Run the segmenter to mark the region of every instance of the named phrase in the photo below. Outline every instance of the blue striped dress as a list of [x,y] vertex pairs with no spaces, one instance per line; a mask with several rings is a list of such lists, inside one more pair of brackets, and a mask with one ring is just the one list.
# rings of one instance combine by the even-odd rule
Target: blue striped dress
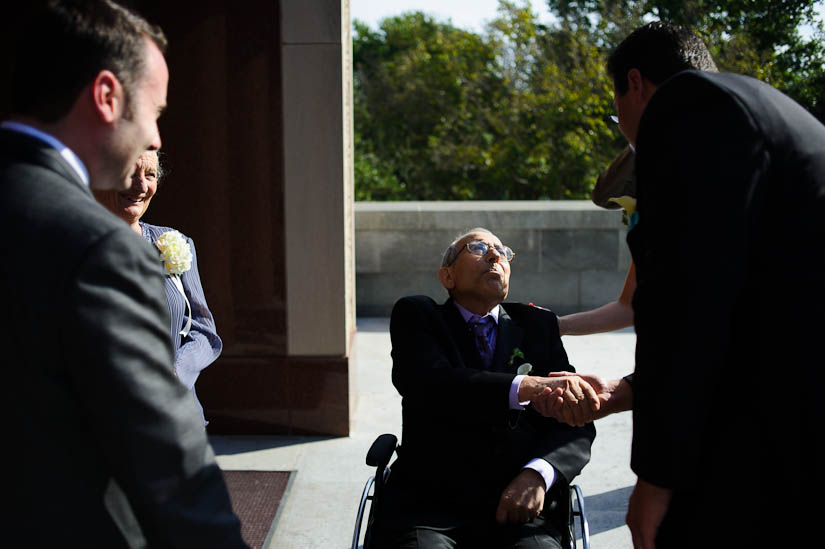
[[[205,426],[206,422],[202,407],[196,395],[194,386],[200,372],[219,357],[222,349],[222,342],[217,333],[213,317],[208,308],[199,275],[195,247],[192,240],[184,235],[192,254],[192,267],[181,275],[181,281],[192,311],[192,319],[190,333],[184,338],[178,333],[185,327],[187,320],[187,310],[185,301],[169,275],[165,277],[165,289],[171,315],[170,335],[173,342],[175,357],[175,370],[180,381],[190,389]],[[174,229],[140,222],[143,237],[153,245],[159,236]]]

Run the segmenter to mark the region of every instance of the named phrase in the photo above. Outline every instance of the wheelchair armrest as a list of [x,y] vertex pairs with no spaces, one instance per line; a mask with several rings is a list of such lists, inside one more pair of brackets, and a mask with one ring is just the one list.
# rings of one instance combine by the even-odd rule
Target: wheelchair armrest
[[374,441],[369,450],[366,457],[366,464],[381,469],[385,468],[391,459],[397,444],[397,437],[392,434],[382,434]]

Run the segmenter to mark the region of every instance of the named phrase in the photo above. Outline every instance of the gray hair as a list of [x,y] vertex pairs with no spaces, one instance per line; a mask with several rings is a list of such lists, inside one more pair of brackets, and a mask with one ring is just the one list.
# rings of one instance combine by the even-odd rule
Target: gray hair
[[460,250],[457,246],[458,243],[467,236],[473,233],[482,232],[493,235],[492,231],[482,227],[477,227],[467,231],[455,238],[453,242],[448,246],[443,255],[441,267],[449,267],[455,262]]

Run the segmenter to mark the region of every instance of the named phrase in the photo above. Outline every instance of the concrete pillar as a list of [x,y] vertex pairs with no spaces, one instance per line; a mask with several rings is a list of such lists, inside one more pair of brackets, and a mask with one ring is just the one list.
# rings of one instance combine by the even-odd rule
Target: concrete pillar
[[221,358],[202,373],[196,385],[212,433],[243,434],[349,434],[349,367],[350,338],[355,327],[352,189],[351,43],[347,3],[340,0],[283,0],[279,2],[163,1],[147,0],[135,6],[163,28],[171,42],[167,58],[170,70],[169,108],[160,123],[169,174],[147,214],[148,221],[177,228],[195,239],[204,290],[225,346]]
[[348,356],[354,323],[353,221],[351,36],[347,0],[283,0],[281,7],[284,180],[284,191],[287,303],[287,354],[299,356]]

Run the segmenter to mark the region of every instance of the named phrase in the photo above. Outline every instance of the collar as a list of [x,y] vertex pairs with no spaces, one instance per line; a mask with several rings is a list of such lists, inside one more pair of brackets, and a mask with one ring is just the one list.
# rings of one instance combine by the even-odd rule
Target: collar
[[[472,316],[479,316],[469,311],[458,303],[457,301],[453,300],[454,304],[460,313],[465,322],[469,322]],[[490,312],[482,316],[491,316],[496,324],[498,324],[501,305],[496,305]]]
[[12,121],[5,121],[0,124],[2,128],[24,134],[42,141],[59,152],[60,155],[73,169],[88,188],[89,185],[89,174],[84,164],[70,148],[53,136],[43,131],[23,123]]

